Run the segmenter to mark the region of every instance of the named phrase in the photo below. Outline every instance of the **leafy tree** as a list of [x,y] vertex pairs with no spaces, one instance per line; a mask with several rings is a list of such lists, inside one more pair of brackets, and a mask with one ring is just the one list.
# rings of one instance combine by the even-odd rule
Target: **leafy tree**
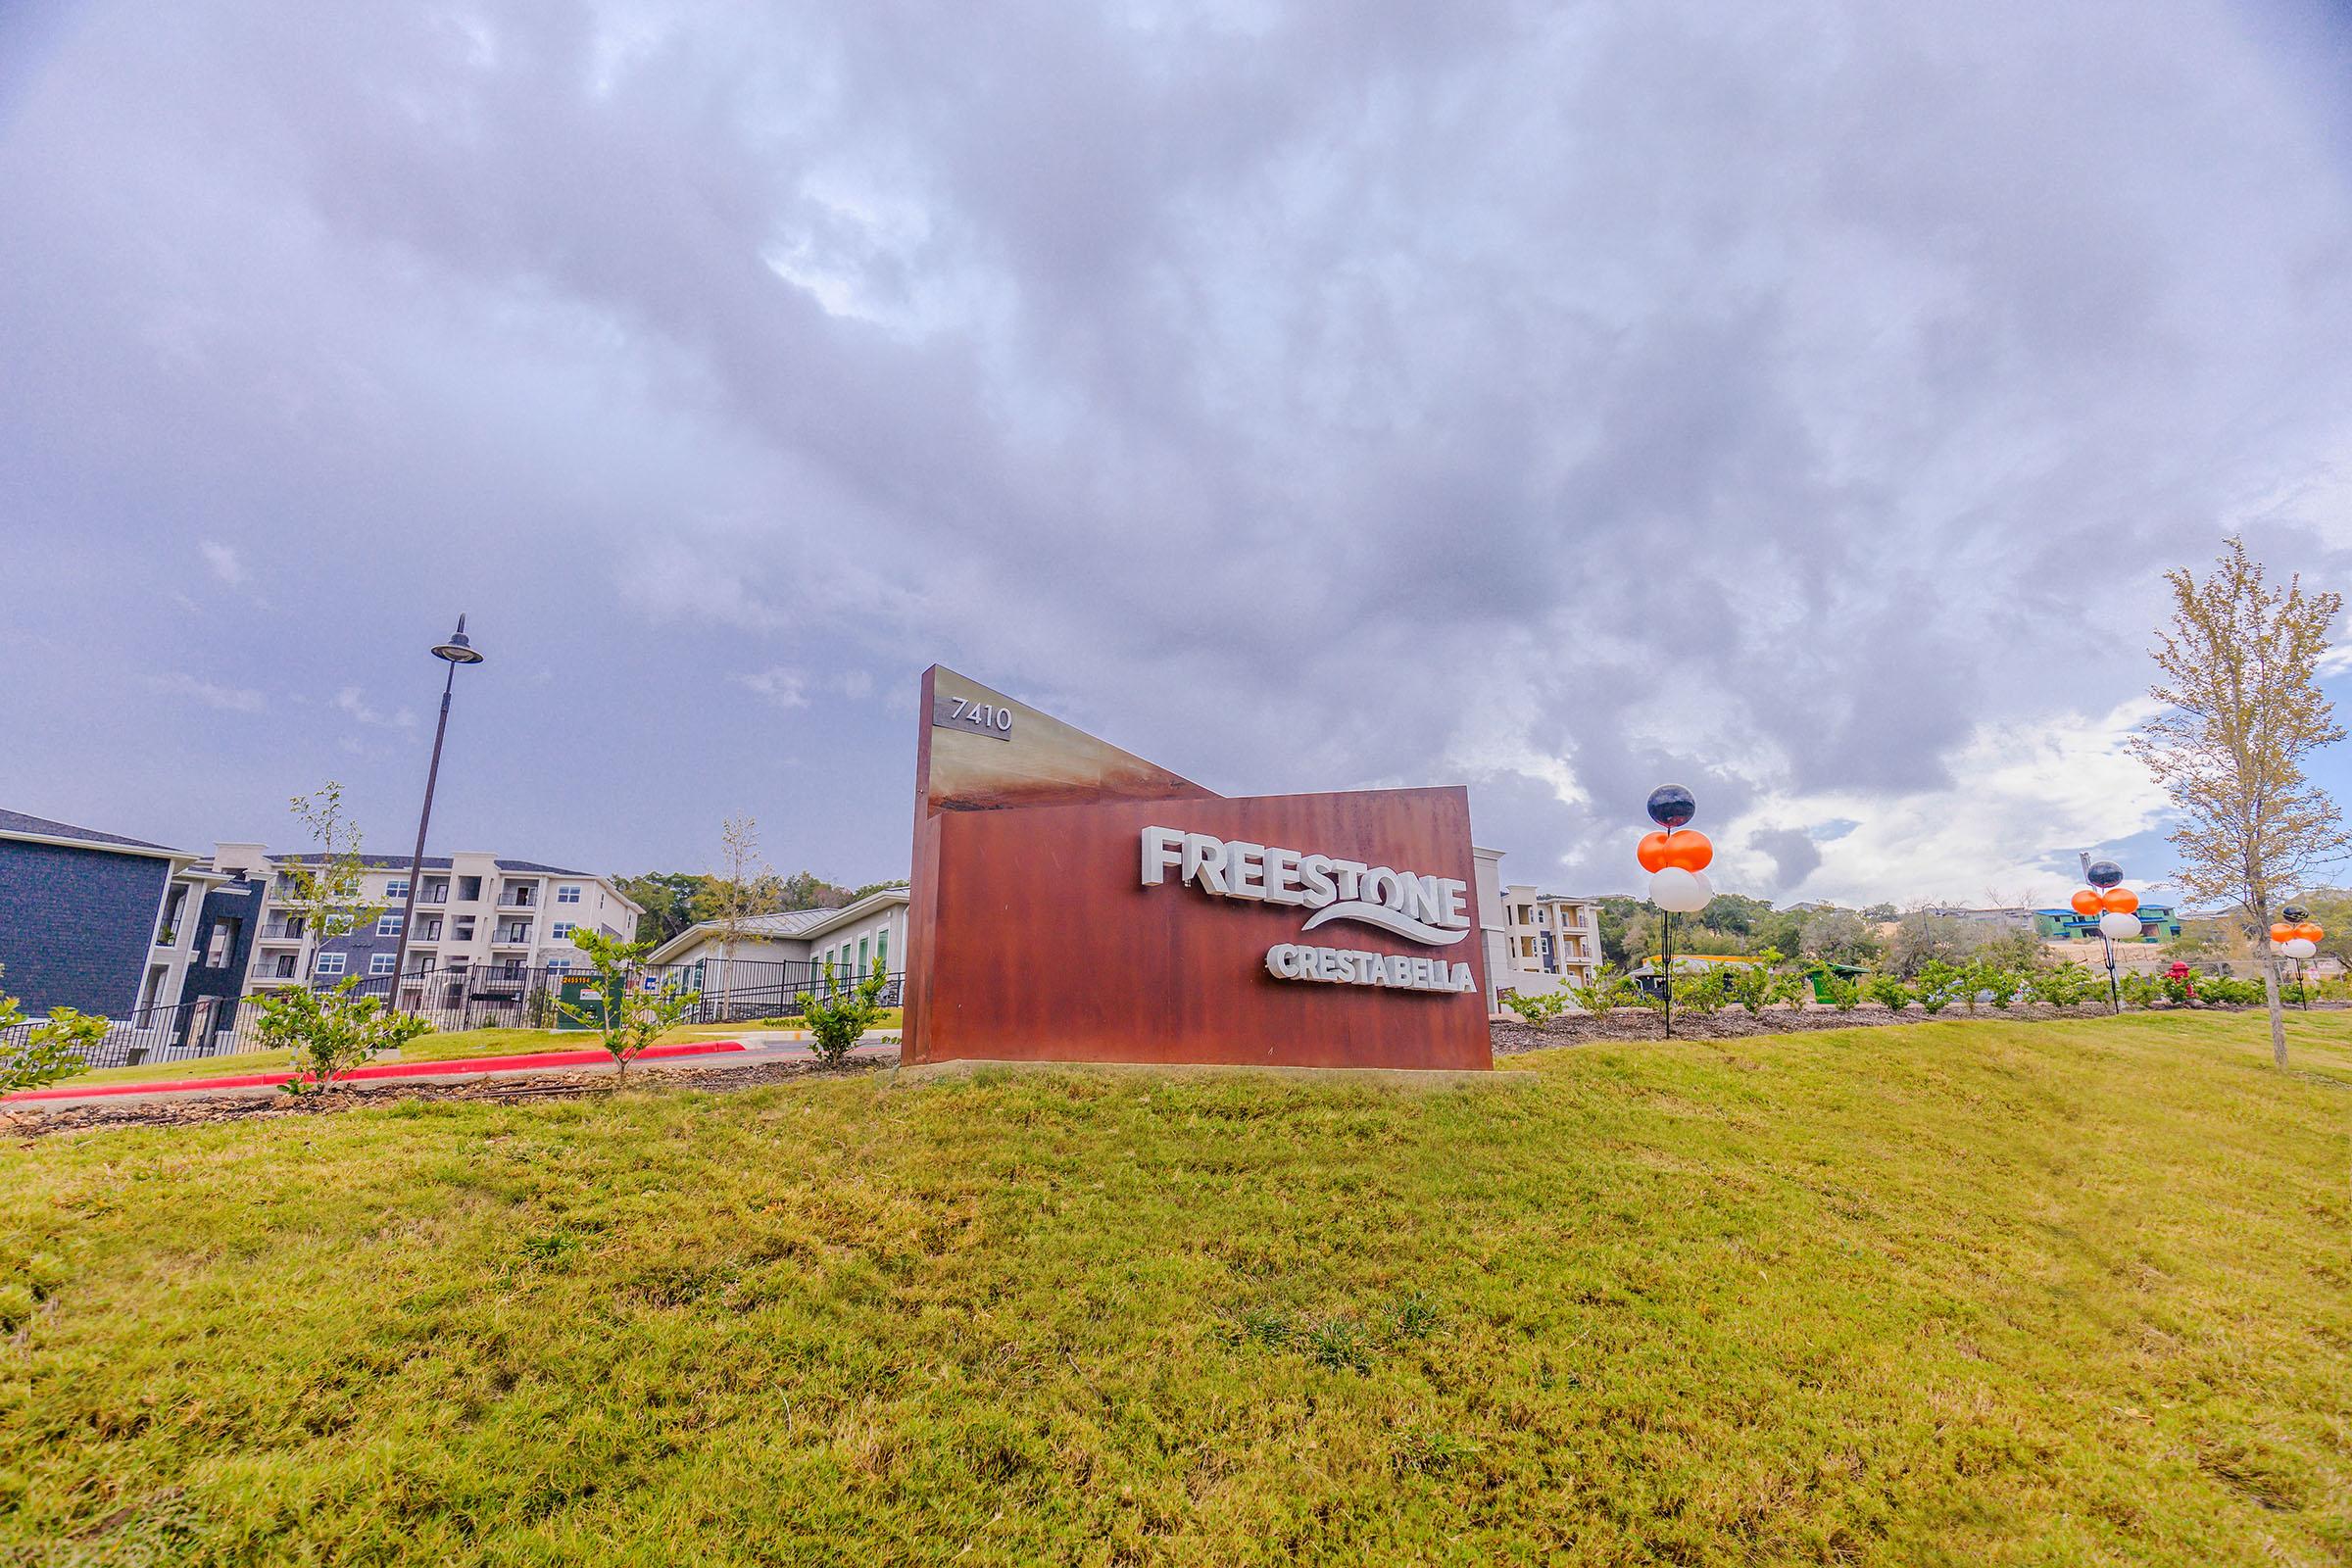
[[820,989],[806,1000],[805,1012],[812,1037],[811,1050],[826,1068],[838,1066],[884,1010],[879,1000],[889,978],[879,967],[838,997],[834,996],[833,963],[829,958],[823,962]]
[[571,940],[586,956],[597,980],[598,1001],[593,1010],[583,1004],[558,1004],[565,1017],[598,1029],[604,1047],[616,1064],[616,1082],[625,1077],[626,1067],[689,1011],[700,997],[668,983],[648,989],[643,958],[655,944],[648,940],[627,942],[584,926],[574,929]]
[[1839,908],[1820,908],[1806,913],[1794,950],[1811,958],[1853,966],[1867,966],[1878,961],[1885,951],[1873,925],[1857,912]]
[[2170,837],[2179,858],[2178,878],[2188,898],[2233,906],[2261,958],[2276,1065],[2284,1068],[2287,1058],[2278,961],[2266,943],[2267,929],[2288,894],[2318,867],[2352,855],[2352,838],[2333,800],[2303,772],[2308,756],[2346,737],[2317,678],[2343,599],[2333,592],[2305,593],[2296,574],[2283,591],[2268,585],[2264,567],[2249,557],[2242,540],[2233,535],[2202,583],[2186,566],[2167,573],[2174,609],[2154,656],[2161,675],[2150,694],[2164,709],[2132,740],[2132,749],[2166,790],[2183,824]]
[[1869,906],[1861,911],[1861,917],[1866,921],[1878,924],[1892,922],[1897,918],[1898,912],[1892,904],[1880,903]]
[[651,939],[657,947],[683,933],[695,920],[695,908],[708,890],[709,878],[694,873],[649,872],[634,876],[613,878],[615,887],[644,910],[638,934]]
[[1752,1015],[1760,1015],[1765,1007],[1773,1003],[1791,999],[1791,990],[1788,983],[1792,978],[1802,985],[1801,977],[1782,975],[1775,970],[1783,956],[1776,951],[1768,949],[1755,956],[1756,962],[1730,967],[1728,990],[1730,997]]
[[432,1029],[429,1020],[395,1012],[383,998],[355,996],[356,975],[325,991],[297,986],[281,988],[245,999],[261,1010],[256,1034],[265,1046],[288,1050],[297,1077],[280,1087],[282,1092],[297,1095],[323,1089],[366,1061],[377,1050],[394,1050]]
[[[67,1006],[53,1007],[44,1021],[27,1026],[18,999],[0,992],[0,1094],[40,1087],[88,1070],[87,1054],[103,1041],[110,1020]],[[13,1047],[6,1043],[4,1036],[21,1029],[24,1037]]]
[[276,897],[300,916],[313,941],[310,963],[315,972],[318,953],[329,942],[365,925],[373,925],[387,908],[362,897],[368,867],[361,854],[363,833],[345,812],[341,784],[330,779],[315,795],[291,797],[290,810],[305,826],[318,849],[307,858],[289,858],[277,863],[282,885]]

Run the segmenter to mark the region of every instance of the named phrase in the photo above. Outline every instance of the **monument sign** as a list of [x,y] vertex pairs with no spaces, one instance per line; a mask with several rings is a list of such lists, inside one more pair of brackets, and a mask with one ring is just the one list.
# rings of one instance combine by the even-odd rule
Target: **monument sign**
[[1461,1069],[1492,1066],[1481,956],[1469,906],[1474,877],[1466,791],[1458,787],[1227,798],[937,665],[922,680],[903,1052],[906,1063],[992,1059]]

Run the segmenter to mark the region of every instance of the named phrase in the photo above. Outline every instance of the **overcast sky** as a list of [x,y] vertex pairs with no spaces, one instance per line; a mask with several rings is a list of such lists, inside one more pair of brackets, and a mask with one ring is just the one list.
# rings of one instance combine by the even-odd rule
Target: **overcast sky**
[[12,4],[0,13],[0,806],[176,843],[290,838],[285,797],[341,778],[376,850],[408,846],[442,667],[424,654],[463,609],[489,662],[462,674],[432,841],[608,869],[709,868],[723,816],[757,815],[770,859],[855,882],[906,872],[916,673],[941,661],[1230,794],[1463,781],[1509,876],[1569,892],[1632,889],[1643,796],[1669,777],[1696,790],[1723,887],[1785,900],[2060,895],[2087,846],[2159,882],[2163,804],[2117,743],[2140,712],[2163,566],[2211,558],[2224,532],[2331,587],[2352,578],[2352,9],[2206,3],[1196,6]]

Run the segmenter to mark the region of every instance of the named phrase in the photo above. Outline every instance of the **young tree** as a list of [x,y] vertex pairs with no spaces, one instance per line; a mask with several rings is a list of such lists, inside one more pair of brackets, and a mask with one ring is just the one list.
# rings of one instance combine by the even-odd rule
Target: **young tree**
[[833,997],[833,963],[824,961],[821,988],[805,999],[804,1014],[812,1034],[811,1050],[825,1067],[837,1067],[883,1011],[879,999],[889,977],[878,968],[839,997]]
[[366,903],[362,896],[367,866],[361,855],[362,833],[345,813],[340,783],[330,779],[314,795],[292,797],[289,807],[318,846],[315,858],[283,860],[277,868],[284,887],[277,897],[302,918],[313,943],[310,964],[315,969],[318,952],[326,942],[375,922],[385,911],[384,906]]
[[625,942],[596,930],[578,926],[570,939],[586,956],[597,977],[598,1000],[595,1009],[559,1003],[560,1009],[574,1020],[598,1028],[605,1048],[616,1063],[616,1083],[625,1077],[626,1066],[685,1015],[699,1000],[699,995],[664,984],[648,988],[642,959],[654,944],[650,941]]
[[748,919],[773,906],[773,890],[761,885],[775,880],[760,854],[758,821],[750,816],[728,819],[722,825],[722,871],[713,879],[711,891],[712,920],[720,945],[721,1018],[732,1018],[731,967],[735,945],[741,941]]
[[2167,573],[2174,612],[2154,655],[2161,676],[2150,693],[2164,708],[2130,744],[2167,792],[2183,823],[2171,837],[2180,860],[2177,878],[2187,897],[2235,907],[2260,956],[2276,1064],[2283,1068],[2287,1059],[2278,961],[2266,938],[2277,907],[2319,867],[2352,854],[2352,839],[2332,799],[2303,773],[2303,759],[2346,736],[2316,677],[2342,601],[2339,594],[2304,591],[2297,574],[2282,591],[2266,583],[2265,569],[2233,535],[2203,582],[2186,566]]
[[259,1036],[267,1045],[289,1050],[298,1077],[282,1089],[295,1095],[331,1083],[378,1050],[394,1049],[431,1028],[426,1021],[399,1016],[384,998],[355,996],[362,979],[356,974],[325,990],[313,989],[318,954],[325,943],[378,919],[385,907],[363,899],[366,863],[361,855],[362,833],[345,812],[340,783],[330,780],[314,795],[293,797],[289,806],[319,848],[312,858],[280,862],[284,888],[278,897],[301,916],[312,942],[311,971],[300,986],[282,988],[244,999],[260,1010]]

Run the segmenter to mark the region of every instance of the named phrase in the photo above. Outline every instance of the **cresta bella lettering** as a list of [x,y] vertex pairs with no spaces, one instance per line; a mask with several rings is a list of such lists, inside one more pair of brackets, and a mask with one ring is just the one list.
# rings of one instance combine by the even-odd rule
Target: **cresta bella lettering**
[[[1141,831],[1141,880],[1146,887],[1163,884],[1167,872],[1212,896],[1291,906],[1312,910],[1301,929],[1309,930],[1338,919],[1368,925],[1431,946],[1451,946],[1470,935],[1466,883],[1344,858],[1148,825]],[[1475,991],[1469,965],[1436,958],[1283,944],[1268,951],[1268,970],[1279,978],[1446,992]]]

